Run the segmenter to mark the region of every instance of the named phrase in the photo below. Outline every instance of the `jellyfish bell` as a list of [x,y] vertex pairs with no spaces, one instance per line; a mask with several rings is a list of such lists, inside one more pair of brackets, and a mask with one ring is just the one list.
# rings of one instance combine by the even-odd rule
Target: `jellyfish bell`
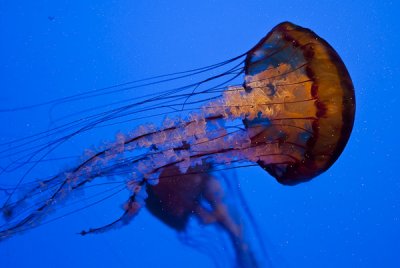
[[[166,168],[161,172],[158,183],[147,187],[148,196],[146,200],[146,208],[156,217],[168,226],[180,233],[184,232],[190,235],[190,222],[193,218],[197,219],[201,226],[208,226],[213,225],[219,227],[228,237],[234,253],[234,267],[262,267],[270,262],[266,253],[263,253],[264,245],[258,241],[260,237],[251,242],[248,238],[248,233],[252,233],[245,228],[259,229],[257,225],[249,220],[252,216],[250,212],[240,207],[248,207],[244,199],[239,198],[232,188],[238,188],[240,184],[235,178],[229,178],[223,181],[223,178],[212,175],[213,166],[208,163],[203,162],[190,168],[183,174],[177,166],[171,166]],[[211,250],[211,241],[207,241],[205,247]],[[216,264],[222,262],[221,256],[214,260]],[[214,255],[207,250],[204,251],[212,257]],[[230,179],[234,181],[233,185],[226,181]],[[193,247],[198,249],[197,245],[192,243]],[[227,262],[222,265],[227,267]],[[257,232],[255,236],[260,236]]]
[[177,166],[172,166],[164,169],[160,175],[158,183],[152,186],[147,187],[148,198],[146,200],[146,208],[155,216],[172,228],[178,231],[183,231],[187,226],[190,217],[195,211],[200,209],[200,200],[210,178],[207,173],[209,168],[205,166],[195,166],[188,169],[186,173],[182,173]]
[[269,109],[275,109],[274,113],[263,121],[268,124],[261,125],[253,120],[244,120],[245,127],[253,127],[251,138],[252,145],[267,141],[272,142],[274,155],[262,157],[256,162],[281,183],[291,185],[310,180],[328,169],[337,159],[343,150],[349,138],[353,126],[355,110],[355,102],[354,89],[350,76],[342,60],[333,48],[323,39],[310,30],[293,24],[289,22],[285,22],[278,25],[252,49],[247,54],[244,68],[246,77],[244,87],[248,93],[256,88],[265,91],[271,98],[270,104],[264,108]]

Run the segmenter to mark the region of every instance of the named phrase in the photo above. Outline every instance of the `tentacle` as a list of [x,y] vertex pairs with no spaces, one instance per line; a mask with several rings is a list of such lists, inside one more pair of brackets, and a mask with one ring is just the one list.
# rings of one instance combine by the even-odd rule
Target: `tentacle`
[[112,222],[101,227],[95,228],[91,228],[88,230],[82,230],[79,234],[83,236],[89,234],[95,234],[107,232],[107,231],[121,227],[129,224],[133,219],[139,212],[144,205],[144,201],[147,197],[145,180],[143,180],[135,187],[133,196],[132,194],[124,206],[124,213],[117,219]]

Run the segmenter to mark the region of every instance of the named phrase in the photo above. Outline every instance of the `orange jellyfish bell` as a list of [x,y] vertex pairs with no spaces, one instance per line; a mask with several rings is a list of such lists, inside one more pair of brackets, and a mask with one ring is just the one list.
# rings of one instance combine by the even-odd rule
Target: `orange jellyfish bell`
[[336,160],[343,150],[349,138],[353,126],[355,110],[355,100],[353,84],[345,65],[335,50],[324,40],[310,30],[293,24],[289,22],[283,22],[274,28],[252,49],[247,53],[245,68],[246,79],[244,85],[247,92],[251,92],[254,88],[263,89],[271,98],[271,102],[265,105],[269,115],[267,121],[261,124],[259,119],[244,120],[245,125],[251,133],[251,143],[255,145],[262,143],[268,143],[268,154],[260,157],[258,164],[276,178],[280,183],[290,185],[309,180],[327,170]]
[[[161,172],[158,183],[154,185],[148,185],[147,190],[148,196],[146,200],[146,207],[150,212],[165,224],[179,232],[187,232],[190,227],[189,223],[189,219],[193,217],[197,218],[202,228],[208,225],[214,225],[220,227],[220,231],[225,232],[230,238],[235,255],[235,267],[260,267],[259,261],[264,263],[269,261],[267,255],[263,256],[259,260],[256,253],[261,254],[257,250],[260,245],[262,250],[263,244],[258,245],[249,236],[250,231],[245,228],[248,218],[252,218],[251,213],[245,210],[247,206],[242,197],[236,196],[233,184],[227,185],[223,178],[212,175],[212,165],[206,162],[202,162],[195,166],[188,168],[186,172],[182,172],[177,165],[167,167]],[[253,232],[257,232],[257,227],[254,222],[250,220],[250,226]],[[241,214],[240,206],[245,206],[244,210]],[[206,243],[212,243],[212,239]],[[235,187],[240,188],[240,184]],[[225,262],[223,266],[228,266]],[[213,248],[208,245],[209,249]],[[228,178],[231,180],[235,178]]]

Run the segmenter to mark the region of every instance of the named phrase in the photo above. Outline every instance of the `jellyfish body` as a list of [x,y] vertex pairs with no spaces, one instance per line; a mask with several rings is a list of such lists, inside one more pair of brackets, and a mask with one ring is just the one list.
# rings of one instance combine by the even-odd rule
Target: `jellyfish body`
[[[192,85],[193,91],[187,95],[175,95],[184,102],[182,106],[201,103],[200,108],[184,117],[164,119],[161,126],[142,125],[130,134],[119,134],[114,141],[102,149],[85,155],[77,165],[65,171],[25,188],[20,187],[21,179],[1,207],[6,222],[0,226],[0,239],[4,239],[31,228],[39,223],[56,206],[60,204],[75,192],[101,180],[116,176],[124,178],[124,187],[130,191],[122,216],[105,226],[82,231],[82,235],[103,232],[129,223],[145,205],[157,217],[176,230],[185,229],[189,217],[194,215],[204,223],[215,222],[229,233],[239,255],[243,255],[251,263],[251,257],[237,223],[228,212],[225,205],[216,193],[220,193],[217,180],[209,175],[213,167],[241,165],[251,163],[260,165],[282,184],[291,185],[310,180],[328,169],[335,161],[343,150],[350,135],[354,119],[355,103],[353,86],[349,75],[341,59],[329,44],[310,30],[286,22],[278,25],[250,51],[229,61],[195,72],[212,69],[245,57],[243,66],[239,65],[225,72],[203,80],[199,83]],[[188,97],[196,97],[196,88],[218,78],[230,75],[237,77],[244,74],[244,84],[226,87],[220,96],[200,101],[188,101]],[[124,107],[105,116],[105,120],[137,104]],[[200,199],[211,204],[211,210],[206,210],[201,204]],[[167,92],[161,96],[168,101],[172,93]],[[15,192],[23,189],[17,198]],[[212,92],[219,88],[215,85]],[[153,97],[146,101],[154,101]]]
[[246,240],[244,226],[245,214],[238,218],[233,215],[238,212],[225,201],[226,194],[233,194],[222,187],[222,181],[211,175],[209,171],[212,167],[207,163],[190,167],[185,173],[181,173],[177,166],[172,166],[165,169],[160,175],[158,184],[147,187],[148,196],[146,200],[146,207],[151,213],[163,222],[178,232],[186,232],[189,227],[189,220],[193,217],[199,220],[201,225],[216,225],[229,235],[235,255],[235,265],[238,267],[259,267],[259,263],[254,254],[251,244]]
[[[277,26],[247,54],[245,72],[247,76],[245,87],[248,92],[257,87],[261,87],[274,97],[271,103],[280,103],[285,106],[267,120],[272,123],[266,127],[256,127],[257,134],[252,134],[252,144],[262,143],[265,139],[278,141],[277,157],[281,160],[260,159],[258,163],[281,183],[286,184],[295,184],[302,181],[307,181],[320,174],[331,166],[342,152],[349,138],[353,125],[355,109],[355,99],[353,85],[347,69],[337,53],[328,43],[310,30],[288,23],[283,23]],[[251,120],[244,123],[248,126],[253,125]],[[290,90],[291,95],[281,95]]]

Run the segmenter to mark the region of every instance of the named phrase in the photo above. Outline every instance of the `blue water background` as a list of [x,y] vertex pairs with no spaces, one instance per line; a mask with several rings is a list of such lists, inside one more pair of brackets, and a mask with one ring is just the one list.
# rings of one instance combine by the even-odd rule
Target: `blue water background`
[[[292,187],[282,186],[262,170],[256,167],[240,171],[238,176],[243,182],[243,191],[272,253],[271,257],[279,266],[298,267],[400,267],[400,208],[399,155],[400,147],[399,120],[400,49],[399,4],[394,1],[143,1],[37,1],[0,1],[0,108],[15,107],[49,100],[144,77],[203,66],[231,58],[248,50],[276,24],[287,20],[312,29],[326,40],[338,51],[350,72],[356,90],[357,106],[355,125],[349,143],[341,156],[331,169],[311,182]],[[211,259],[180,243],[175,233],[144,211],[127,227],[99,235],[81,237],[75,233],[92,226],[106,223],[120,213],[120,201],[79,214],[70,216],[15,237],[0,244],[0,267],[211,267]],[[0,138],[3,142],[48,128],[49,123],[58,112],[45,107],[22,113],[1,114]],[[75,153],[80,152],[83,143],[89,147],[113,137],[118,128],[112,133],[100,130],[76,144]],[[50,163],[43,168],[52,173],[63,170],[67,165],[57,166]],[[128,98],[144,92],[125,92]]]

